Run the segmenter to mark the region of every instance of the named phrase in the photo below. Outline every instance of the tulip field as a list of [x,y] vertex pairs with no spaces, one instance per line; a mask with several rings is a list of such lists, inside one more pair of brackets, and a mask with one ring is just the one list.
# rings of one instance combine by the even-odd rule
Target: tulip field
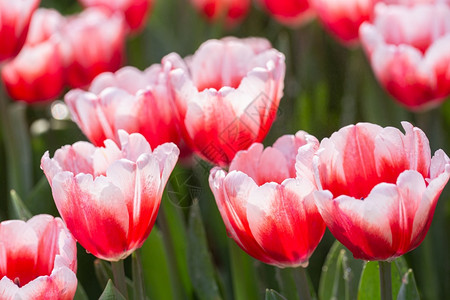
[[450,173],[450,0],[11,0],[0,1],[0,300],[56,299],[223,300],[448,299],[450,292]]

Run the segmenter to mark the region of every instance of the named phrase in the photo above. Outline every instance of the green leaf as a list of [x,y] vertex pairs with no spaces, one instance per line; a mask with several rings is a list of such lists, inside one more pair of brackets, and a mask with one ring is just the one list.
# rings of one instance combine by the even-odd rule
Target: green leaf
[[113,280],[108,280],[107,284],[103,292],[99,298],[99,300],[125,300],[125,297],[117,290],[112,281]]
[[343,274],[342,270],[343,266],[343,262],[345,254],[345,249],[343,245],[336,241],[331,248],[328,254],[322,269],[322,272],[319,285],[319,299],[323,300],[336,299],[344,299],[345,295],[344,287]]
[[32,215],[23,202],[21,198],[17,193],[15,190],[11,190],[10,192],[12,207],[13,216],[12,217],[16,219],[20,219],[25,221],[31,218],[33,216]]
[[107,284],[110,279],[113,279],[113,276],[111,268],[109,263],[100,259],[95,259],[94,264],[94,268],[97,279],[100,284],[101,287],[106,287]]
[[381,295],[380,294],[380,288],[379,269],[377,261],[369,261],[364,265],[360,281],[358,295],[358,299],[380,299]]
[[188,252],[187,250],[189,272],[195,292],[199,299],[204,300],[208,300],[221,299],[217,282],[215,281],[216,276],[214,267],[212,262],[212,258],[207,245],[206,235],[202,220],[198,204],[195,200],[190,210],[188,233]]
[[409,269],[404,275],[402,279],[402,284],[399,291],[397,296],[397,300],[419,300],[420,296],[417,287],[412,269]]
[[287,300],[286,298],[277,292],[271,289],[267,289],[266,291],[265,300]]
[[258,291],[257,274],[254,265],[254,260],[234,243],[231,239],[229,239],[230,253],[232,276],[234,295],[234,299],[239,300],[256,299],[260,298]]
[[78,282],[76,292],[73,300],[89,300],[89,299],[84,289],[79,281]]
[[345,283],[345,297],[349,300],[356,299],[358,292],[359,284],[362,271],[364,263],[364,261],[357,259],[353,258],[352,253],[348,249],[344,248],[345,254],[342,260],[343,276]]
[[282,269],[280,268],[276,268],[275,270],[276,274],[276,278],[281,290],[281,293],[287,297],[287,299],[294,300],[299,300],[298,294],[294,278],[292,272],[293,274],[293,269],[291,268],[286,268]]
[[174,295],[174,290],[169,271],[168,259],[166,250],[164,246],[163,238],[158,228],[154,227],[151,233],[141,249],[143,272],[146,291],[150,299],[154,299],[169,300],[176,299]]

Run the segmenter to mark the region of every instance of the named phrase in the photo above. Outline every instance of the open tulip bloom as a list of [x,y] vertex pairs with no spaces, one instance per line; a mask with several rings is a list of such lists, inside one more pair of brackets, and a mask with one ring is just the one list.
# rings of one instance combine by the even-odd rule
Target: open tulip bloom
[[95,78],[88,91],[77,89],[73,90],[66,94],[65,99],[73,118],[83,132],[94,145],[101,146],[106,138],[118,142],[118,130],[122,129],[128,132],[138,132],[144,136],[153,148],[167,142],[179,143],[180,139],[177,114],[174,108],[172,97],[168,88],[167,75],[167,70],[163,70],[160,64],[155,64],[142,72],[132,67],[124,67],[115,73],[105,72]]
[[143,136],[137,133],[128,135],[125,131],[119,131],[119,146],[111,140],[105,140],[105,147],[96,147],[86,142],[78,142],[71,146],[67,145],[55,152],[54,158],[50,158],[48,152],[43,155],[41,166],[51,186],[54,199],[59,212],[69,229],[77,240],[86,250],[99,258],[111,261],[117,261],[125,258],[135,250],[141,247],[151,230],[155,221],[164,188],[169,176],[177,161],[179,151],[175,144],[167,143],[159,146],[152,151],[150,146]]
[[410,110],[421,110],[436,106],[450,95],[450,6],[444,3],[434,4],[418,4],[414,6],[386,5],[381,3],[376,6],[374,23],[364,23],[360,29],[361,41],[376,76],[381,85],[398,101]]
[[316,182],[321,190],[315,193],[315,200],[323,219],[333,235],[359,259],[390,261],[418,247],[424,238],[430,226],[437,201],[450,176],[450,158],[441,150],[437,150],[432,158],[428,140],[423,132],[409,123],[403,122],[405,134],[392,127],[383,128],[377,125],[362,123],[345,127],[323,140],[313,159]]
[[276,116],[279,103],[283,93],[285,69],[284,55],[271,47],[270,43],[266,40],[261,38],[254,38],[240,39],[228,37],[220,40],[210,40],[203,43],[193,56],[183,59],[177,54],[173,53],[163,58],[163,64],[169,64],[172,69],[169,78],[176,105],[178,110],[183,137],[189,147],[202,157],[218,165],[228,165],[239,150],[245,150],[254,142],[261,142],[268,132]]
[[247,253],[262,262],[280,267],[288,267],[307,266],[309,258],[323,236],[325,229],[325,225],[314,203],[313,193],[316,189],[315,185],[308,179],[313,177],[310,170],[304,177],[296,177],[295,162],[297,152],[300,160],[308,161],[318,146],[317,139],[300,131],[295,135],[286,135],[278,139],[273,146],[264,149],[262,144],[254,143],[249,149],[238,152],[231,163],[229,173],[218,167],[211,170],[209,183],[229,235]]
[[0,298],[4,300],[33,299],[70,300],[74,297],[77,286],[76,270],[77,266],[77,253],[76,242],[62,220],[49,215],[37,215],[26,222],[19,220],[8,220],[0,223]]

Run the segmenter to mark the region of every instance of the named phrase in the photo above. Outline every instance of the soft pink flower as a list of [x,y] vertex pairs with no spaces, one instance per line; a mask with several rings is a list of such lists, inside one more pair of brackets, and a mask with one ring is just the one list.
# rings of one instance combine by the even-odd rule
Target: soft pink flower
[[183,60],[175,52],[163,58],[163,65],[169,64],[168,68],[174,69],[170,72],[170,81],[179,115],[181,126],[185,141],[195,152],[204,158],[216,164],[225,165],[229,164],[237,151],[246,149],[254,142],[259,142],[263,140],[276,116],[279,103],[283,93],[285,69],[284,55],[271,47],[267,40],[259,38],[240,39],[234,38],[225,38],[221,40],[210,40],[202,44],[194,55]]
[[89,91],[73,90],[66,94],[65,100],[75,121],[93,144],[100,147],[105,139],[111,139],[118,142],[118,130],[122,129],[128,132],[137,132],[142,134],[150,144],[152,148],[167,142],[179,143],[180,137],[178,130],[178,119],[168,85],[167,76],[168,70],[163,70],[160,64],[155,64],[142,72],[132,67],[125,67],[114,73],[103,73],[96,77],[90,87]]
[[0,62],[13,57],[18,54],[25,42],[31,17],[36,8],[39,6],[40,0],[0,0]]
[[212,169],[209,178],[210,187],[213,192],[220,212],[230,237],[245,251],[251,256],[268,264],[284,267],[306,266],[311,255],[321,239],[325,230],[325,225],[314,203],[313,193],[317,187],[309,180],[312,176],[311,167],[303,173],[299,168],[297,179],[295,166],[296,154],[307,165],[319,143],[316,138],[300,131],[295,135],[286,135],[278,139],[272,147],[263,148],[263,144],[255,143],[248,149],[237,153],[231,164],[229,173],[218,167]]
[[76,253],[77,253],[76,242],[60,218],[55,218],[49,215],[37,215],[26,222],[17,220],[4,221],[0,223],[0,298],[4,300],[29,299],[40,299],[69,300],[73,299],[77,286],[76,270],[77,266]]
[[127,23],[131,31],[138,31],[144,27],[147,20],[149,14],[154,4],[154,0],[78,0],[86,7],[101,7],[107,9],[112,12],[120,12],[124,14]]
[[319,19],[325,28],[335,37],[341,42],[347,45],[352,45],[358,42],[359,28],[363,22],[372,20],[374,8],[375,4],[381,0],[310,0],[310,4],[315,10]]
[[363,46],[378,80],[385,89],[398,101],[403,105],[412,110],[421,110],[436,106],[444,100],[450,93],[450,6],[443,4],[429,5],[425,4],[408,7],[404,6],[378,4],[376,8],[376,14],[373,24],[366,23],[361,26],[360,34]]
[[50,158],[47,151],[41,161],[41,166],[52,188],[52,193],[59,212],[69,229],[80,244],[89,252],[99,258],[112,261],[116,261],[125,258],[135,250],[141,247],[151,230],[155,221],[164,188],[169,176],[177,161],[179,151],[175,144],[169,143],[158,146],[153,152],[143,136],[139,134],[128,135],[125,131],[119,131],[120,146],[110,140],[106,140],[104,148],[97,148],[86,142],[77,142],[71,146],[67,145],[56,151],[54,158]]
[[345,127],[322,141],[314,157],[313,162],[318,186],[323,190],[315,193],[315,200],[323,219],[333,235],[352,252],[355,258],[367,260],[392,260],[418,247],[424,238],[430,226],[438,198],[450,177],[450,159],[442,150],[438,150],[432,158],[428,140],[423,132],[409,123],[402,122],[406,135],[392,127],[383,128],[377,125],[362,123]]
[[308,0],[257,0],[275,19],[281,23],[291,26],[297,26],[302,24],[308,21],[315,16],[314,10],[311,7]]
[[105,72],[113,72],[119,69],[123,62],[126,33],[126,29],[122,14],[117,13],[113,14],[98,8],[87,8],[81,13],[68,18],[67,23],[61,31],[63,38],[61,44],[62,57],[66,68],[67,82],[70,86],[75,88],[86,86],[99,74]]
[[64,19],[56,10],[42,9],[38,9],[33,15],[25,44],[21,52],[12,60],[6,63],[0,72],[7,91],[12,98],[18,100],[22,100],[30,103],[54,99],[62,92],[65,80],[64,79],[65,74],[61,55],[59,49],[59,43],[61,39],[58,31],[65,23]]
[[190,0],[193,6],[200,12],[209,20],[213,22],[218,22],[222,21],[226,26],[231,27],[237,25],[247,15],[251,5],[251,0]]

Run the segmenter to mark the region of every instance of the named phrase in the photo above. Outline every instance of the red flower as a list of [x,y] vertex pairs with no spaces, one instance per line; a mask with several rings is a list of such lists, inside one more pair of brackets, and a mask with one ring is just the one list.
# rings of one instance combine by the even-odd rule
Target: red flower
[[247,15],[250,8],[251,2],[250,0],[190,0],[193,6],[200,12],[209,20],[214,22],[223,21],[228,28],[237,24]]
[[68,18],[67,23],[61,31],[63,37],[61,45],[62,54],[66,68],[67,82],[70,86],[75,88],[86,86],[99,74],[103,72],[113,72],[120,68],[123,62],[126,31],[122,14],[111,14],[106,11],[95,8],[88,8],[78,15]]
[[62,92],[64,84],[64,71],[62,59],[59,49],[59,43],[61,39],[58,33],[59,28],[64,25],[65,20],[56,10],[38,9],[33,15],[25,45],[17,57],[5,64],[1,71],[3,80],[7,91],[13,99],[25,101],[29,103],[48,100],[56,98]]
[[308,0],[257,0],[275,19],[281,23],[292,26],[297,26],[306,22],[310,20],[315,14],[313,10],[310,5]]
[[376,8],[376,16],[373,24],[366,23],[362,25],[360,31],[362,43],[378,80],[385,89],[398,101],[409,109],[414,110],[423,110],[440,104],[450,93],[450,40],[450,6],[443,4],[429,5],[425,4],[413,6],[401,6],[378,4]]
[[88,0],[78,0],[86,7],[101,7],[106,9],[112,12],[120,12],[124,14],[127,23],[130,30],[134,32],[138,31],[144,27],[148,16],[153,6],[154,0]]
[[24,0],[20,1],[0,0],[0,62],[13,57],[17,55],[20,51],[25,42],[31,17],[35,9],[39,6],[40,0]]
[[278,105],[282,95],[285,70],[284,55],[272,48],[267,40],[255,38],[246,39],[226,38],[221,40],[210,40],[201,45],[194,55],[183,60],[178,55],[173,53],[163,58],[163,65],[168,64],[167,69],[173,69],[170,73],[170,81],[179,114],[183,137],[191,149],[204,158],[216,164],[225,165],[229,164],[237,151],[246,149],[254,142],[259,142],[263,140],[276,116]]
[[310,4],[315,10],[320,21],[329,32],[341,42],[347,45],[351,45],[358,42],[359,28],[362,23],[373,19],[374,5],[381,0],[310,0]]
[[406,134],[402,134],[398,129],[390,127],[383,128],[369,123],[361,123],[344,127],[330,137],[323,140],[314,158],[314,167],[317,178],[317,183],[323,190],[315,193],[316,203],[325,222],[334,236],[353,253],[355,258],[369,260],[392,260],[418,247],[424,238],[429,228],[438,198],[450,176],[450,159],[442,150],[438,150],[432,158],[427,138],[424,133],[407,122],[402,122]]
[[253,144],[248,150],[238,152],[230,165],[229,173],[217,167],[211,170],[209,182],[227,230],[229,234],[242,249],[255,258],[269,264],[284,267],[306,266],[311,255],[321,239],[325,230],[325,225],[314,203],[313,192],[317,187],[307,178],[312,178],[311,168],[304,173],[298,168],[298,175],[296,179],[295,160],[298,152],[298,160],[311,161],[312,156],[319,143],[316,138],[308,135],[304,132],[299,132],[294,136],[286,135],[278,139],[273,146],[263,150],[263,145],[258,143]]
[[77,286],[77,279],[75,274],[77,266],[76,255],[77,250],[75,240],[65,226],[61,219],[46,215],[37,215],[26,222],[18,220],[5,221],[0,223],[0,298],[4,300],[27,299],[47,299],[70,300],[74,297]]
[[139,134],[128,135],[125,131],[119,131],[120,147],[110,140],[105,140],[105,148],[97,148],[86,142],[78,142],[71,146],[67,145],[56,151],[54,158],[50,159],[48,152],[43,155],[41,166],[51,186],[54,199],[60,214],[76,239],[86,250],[99,258],[111,261],[116,261],[125,258],[135,250],[141,247],[151,230],[155,221],[164,188],[169,176],[177,161],[179,150],[173,143],[167,143],[159,146],[152,152],[150,146],[143,136]]
[[167,142],[179,143],[180,139],[178,131],[178,120],[168,86],[167,77],[168,70],[163,70],[160,64],[155,64],[143,72],[131,67],[125,67],[114,73],[103,73],[96,77],[92,83],[89,91],[73,90],[66,94],[65,99],[71,112],[72,117],[92,143],[97,146],[102,146],[105,139],[111,139],[118,142],[118,130],[122,129],[128,132],[139,132],[144,136],[153,148]]

